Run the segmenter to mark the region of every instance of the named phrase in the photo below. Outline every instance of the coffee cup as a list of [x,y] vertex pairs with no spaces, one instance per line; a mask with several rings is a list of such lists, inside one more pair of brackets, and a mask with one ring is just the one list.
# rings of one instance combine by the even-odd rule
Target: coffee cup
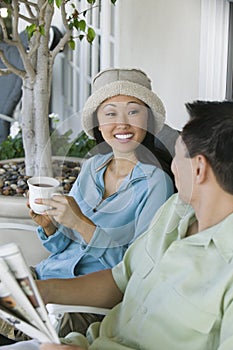
[[41,214],[52,207],[48,207],[50,206],[35,203],[35,199],[41,198],[43,199],[47,199],[51,198],[54,194],[58,193],[60,188],[60,183],[57,179],[50,177],[40,176],[38,177],[32,177],[28,179],[27,184],[28,182],[29,192],[29,203],[30,207],[35,213],[40,214]]

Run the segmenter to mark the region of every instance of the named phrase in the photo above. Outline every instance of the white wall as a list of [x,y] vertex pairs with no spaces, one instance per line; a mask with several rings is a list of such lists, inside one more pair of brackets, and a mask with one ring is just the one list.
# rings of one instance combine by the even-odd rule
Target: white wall
[[199,72],[200,42],[201,8],[201,0],[118,0],[120,19],[118,38],[119,49],[117,58],[119,66],[136,67],[143,69],[151,78],[154,91],[157,93],[164,103],[167,111],[167,123],[172,126],[180,129],[187,119],[184,103],[192,101],[198,98]]

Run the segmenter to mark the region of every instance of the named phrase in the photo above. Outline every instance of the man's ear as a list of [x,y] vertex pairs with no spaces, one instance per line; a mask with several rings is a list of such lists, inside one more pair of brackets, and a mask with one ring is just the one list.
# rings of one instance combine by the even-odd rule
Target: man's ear
[[201,155],[197,155],[195,161],[195,168],[197,183],[201,184],[202,183],[206,180],[208,171],[209,164],[205,156]]

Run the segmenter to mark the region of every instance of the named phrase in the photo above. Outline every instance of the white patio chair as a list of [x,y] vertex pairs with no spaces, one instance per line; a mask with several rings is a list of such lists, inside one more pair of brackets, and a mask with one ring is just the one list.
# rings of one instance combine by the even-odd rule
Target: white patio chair
[[46,306],[49,316],[51,322],[53,326],[57,333],[59,332],[61,321],[65,313],[90,313],[94,314],[103,315],[103,316],[107,315],[110,310],[111,309],[88,306],[74,305],[70,305],[54,304],[50,303],[46,305]]
[[48,257],[49,253],[43,246],[37,236],[36,231],[37,226],[32,224],[24,224],[17,222],[0,222],[0,245],[12,242],[15,242],[21,249],[26,261],[29,266],[35,266],[38,262],[47,257]]

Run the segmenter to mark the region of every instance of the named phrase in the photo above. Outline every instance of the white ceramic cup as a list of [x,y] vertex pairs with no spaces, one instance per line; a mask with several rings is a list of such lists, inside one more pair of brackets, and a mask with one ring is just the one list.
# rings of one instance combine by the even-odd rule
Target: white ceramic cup
[[28,179],[27,184],[28,182],[29,192],[29,203],[30,207],[35,213],[40,214],[49,209],[51,209],[51,207],[44,205],[35,203],[35,199],[42,198],[42,199],[46,199],[51,198],[54,194],[59,192],[59,189],[60,183],[57,179],[50,177],[44,177],[40,176],[42,177],[32,177]]

